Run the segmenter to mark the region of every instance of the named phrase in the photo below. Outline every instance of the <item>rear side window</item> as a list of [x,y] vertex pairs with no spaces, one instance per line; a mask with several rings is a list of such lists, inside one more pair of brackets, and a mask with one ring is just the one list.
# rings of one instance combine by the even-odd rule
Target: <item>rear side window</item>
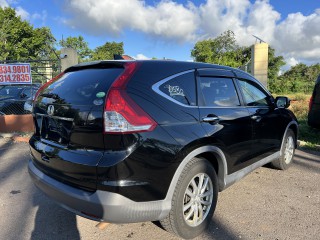
[[194,72],[190,72],[174,78],[168,81],[161,85],[159,89],[162,92],[170,98],[175,100],[176,101],[185,105],[195,106],[196,104],[196,92],[195,79]]
[[48,97],[53,96],[57,103],[63,104],[67,104],[90,105],[92,104],[97,105],[102,105],[107,94],[108,90],[112,83],[123,70],[124,69],[118,68],[112,68],[108,69],[86,69],[73,72],[66,73],[59,79],[48,86],[39,96]]
[[204,100],[206,106],[212,106],[231,107],[240,106],[240,104],[238,96],[234,86],[233,81],[231,78],[227,78],[205,77],[200,77],[200,87]]

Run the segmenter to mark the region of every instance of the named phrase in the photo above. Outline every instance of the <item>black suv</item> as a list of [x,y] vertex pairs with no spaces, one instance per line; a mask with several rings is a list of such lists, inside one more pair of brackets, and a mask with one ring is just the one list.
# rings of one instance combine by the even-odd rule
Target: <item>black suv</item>
[[320,130],[320,75],[319,75],[316,81],[313,93],[310,99],[309,106],[308,121],[308,125],[315,128],[319,128]]
[[40,189],[67,209],[77,214],[93,220],[115,223],[124,223],[159,220],[165,229],[184,238],[192,238],[200,234],[208,225],[216,206],[218,192],[223,190],[253,170],[270,162],[278,169],[285,169],[290,166],[296,146],[298,127],[294,114],[288,110],[289,100],[285,97],[273,98],[267,90],[252,76],[240,70],[222,66],[200,63],[168,61],[101,61],[75,65],[41,88],[37,94],[33,111],[35,127],[35,132],[30,140],[31,158],[29,165],[29,172],[35,183]]

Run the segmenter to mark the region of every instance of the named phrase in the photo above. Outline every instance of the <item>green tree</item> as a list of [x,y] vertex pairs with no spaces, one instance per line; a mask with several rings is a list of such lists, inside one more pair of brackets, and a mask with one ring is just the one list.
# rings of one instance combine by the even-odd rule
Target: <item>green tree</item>
[[197,42],[191,52],[191,56],[193,57],[195,61],[199,62],[203,62],[219,64],[234,67],[239,67],[245,64],[250,58],[250,47],[242,47],[238,46],[236,42],[234,33],[229,30],[217,37],[213,39],[209,39]]
[[65,39],[59,41],[59,45],[62,47],[67,48],[67,47],[74,48],[77,52],[79,56],[81,61],[84,61],[91,58],[93,52],[88,46],[88,41],[87,43],[81,35],[77,37],[68,37]]
[[285,83],[279,78],[279,74],[281,67],[285,65],[285,62],[283,56],[275,56],[275,49],[269,46],[268,51],[268,87],[271,92],[279,93],[283,90],[282,89],[286,88]]
[[122,55],[124,54],[123,43],[124,42],[118,42],[120,43],[114,42],[107,42],[104,45],[97,47],[94,51],[92,56],[92,60],[111,60],[114,58],[114,54]]
[[306,93],[310,94],[312,92],[316,78],[320,73],[320,65],[319,63],[312,65],[308,66],[302,63],[299,63],[281,75],[278,80],[277,85],[278,89],[277,93]]
[[[192,57],[194,57],[195,61],[201,62],[205,62],[218,64],[225,65],[237,68],[241,67],[243,69],[244,66],[248,64],[251,58],[251,47],[240,47],[236,42],[234,33],[229,30],[217,37],[213,39],[209,39],[197,42],[191,52]],[[268,57],[268,84],[271,91],[276,92],[283,88],[285,83],[280,81],[278,77],[279,72],[281,67],[285,64],[283,56],[275,56],[275,50],[269,46]]]
[[46,58],[50,57],[55,41],[55,40],[49,28],[44,27],[40,28],[34,28],[26,21],[22,21],[20,16],[17,16],[15,10],[11,8],[0,8],[0,60],[10,60],[33,59]]

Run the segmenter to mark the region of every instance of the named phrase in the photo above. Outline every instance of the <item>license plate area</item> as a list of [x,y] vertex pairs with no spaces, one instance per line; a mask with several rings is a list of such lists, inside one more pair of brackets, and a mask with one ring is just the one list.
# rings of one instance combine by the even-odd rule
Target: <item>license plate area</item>
[[36,117],[36,128],[39,133],[40,137],[46,140],[52,141],[62,145],[68,145],[70,140],[70,136],[73,126],[73,119],[69,118],[65,118],[56,116],[51,116],[43,114],[37,114]]

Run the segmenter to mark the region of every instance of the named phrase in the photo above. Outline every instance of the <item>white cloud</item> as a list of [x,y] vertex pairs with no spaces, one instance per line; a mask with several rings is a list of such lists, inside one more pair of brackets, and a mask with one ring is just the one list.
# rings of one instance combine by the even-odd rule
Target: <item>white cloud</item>
[[139,53],[141,54],[137,54],[137,56],[133,57],[134,59],[141,60],[148,60],[152,59],[148,57],[143,54]]
[[28,12],[20,6],[19,6],[15,9],[16,11],[17,16],[20,16],[22,20],[29,20],[30,15],[29,12]]
[[197,26],[197,15],[193,10],[193,6],[190,2],[189,6],[185,6],[169,0],[161,1],[154,6],[146,5],[145,1],[134,0],[110,1],[102,0],[70,0],[66,3],[74,17],[69,22],[70,25],[80,28],[95,34],[107,33],[113,35],[119,35],[126,29],[141,31],[141,32],[166,39],[173,39],[179,41],[189,41],[194,39]]
[[47,12],[48,11],[44,10],[40,13],[36,12],[32,14],[31,14],[21,6],[19,6],[19,1],[17,0],[0,0],[0,7],[4,8],[5,7],[11,7],[15,9],[16,13],[16,15],[21,17],[22,20],[30,21],[32,22],[40,20],[42,25],[45,25],[45,22],[47,18]]
[[276,41],[275,39],[274,43],[276,48],[283,54],[290,54],[290,56],[297,58],[304,58],[312,60],[319,60],[320,52],[320,11],[315,11],[312,15],[306,16],[300,13],[289,14],[287,18],[282,22],[278,25],[275,34]]
[[290,69],[290,68],[295,66],[300,63],[300,61],[293,57],[289,57],[284,59],[286,63],[281,69],[279,75],[280,75],[284,72]]
[[[276,27],[276,23],[280,18],[280,14],[276,11],[273,8],[267,1],[256,1],[252,6],[250,9],[248,17],[248,23],[246,27],[246,32],[247,38],[252,36],[252,34],[258,36],[267,42],[272,42],[273,40],[274,32]],[[250,41],[247,41],[247,45],[248,43]]]
[[268,42],[272,42],[276,24],[276,23],[280,18],[280,14],[274,10],[272,6],[266,1],[257,1],[253,4],[248,0],[229,1],[217,0],[207,0],[207,3],[201,5],[199,9],[199,13],[201,20],[201,27],[206,37],[215,37],[227,30],[232,30],[235,34],[237,40],[240,45],[250,45],[254,43],[254,39],[251,35],[255,35]]
[[[30,15],[28,11],[27,11],[23,8],[21,6],[17,6],[16,8],[15,6],[16,15],[21,17],[22,20],[29,20]],[[3,8],[8,7],[12,7],[12,5],[16,5],[18,2],[14,0],[0,0],[0,7]]]
[[236,1],[228,0],[230,1],[216,0],[209,0],[200,6],[198,12],[199,16],[201,20],[200,26],[201,32],[205,37],[214,37],[227,30],[233,30],[235,33],[237,29],[241,29],[244,21],[246,21],[246,13],[247,9],[250,5],[250,2],[247,0],[240,0]]
[[66,0],[65,8],[71,13],[71,17],[67,20],[67,24],[91,34],[118,36],[125,33],[125,30],[134,30],[152,36],[156,39],[173,41],[194,43],[198,40],[217,36],[228,29],[234,31],[239,44],[248,46],[256,42],[252,35],[260,37],[276,49],[276,53],[282,55],[287,59],[305,59],[309,61],[318,61],[320,54],[320,9],[315,9],[313,13],[306,16],[301,13],[291,13],[285,19],[281,20],[280,13],[275,10],[268,0],[257,0],[253,2],[249,0],[208,0],[197,6],[190,2],[186,4],[178,3],[172,0],[158,0],[153,6],[142,0]]
[[32,14],[30,18],[32,21],[36,21],[40,20],[42,23],[40,24],[44,25],[45,25],[45,24],[47,17],[47,12],[48,11],[44,10],[40,13],[37,12]]
[[299,61],[293,57],[290,57],[290,58],[286,60],[287,64],[291,67],[295,66],[295,65],[299,64]]
[[209,0],[206,3],[200,6],[200,13],[202,26],[206,33],[214,37],[229,29],[234,31],[238,42],[242,45],[250,45],[254,43],[252,35],[255,35],[267,42],[276,49],[276,53],[282,55],[290,61],[291,58],[296,59],[302,59],[312,61],[319,61],[320,51],[320,9],[316,9],[312,14],[305,16],[301,13],[295,13],[289,14],[287,18],[280,22],[280,13],[273,9],[268,0],[257,0],[253,4],[246,0],[235,1]]
[[9,7],[9,5],[7,1],[5,0],[0,0],[0,7],[2,8]]

